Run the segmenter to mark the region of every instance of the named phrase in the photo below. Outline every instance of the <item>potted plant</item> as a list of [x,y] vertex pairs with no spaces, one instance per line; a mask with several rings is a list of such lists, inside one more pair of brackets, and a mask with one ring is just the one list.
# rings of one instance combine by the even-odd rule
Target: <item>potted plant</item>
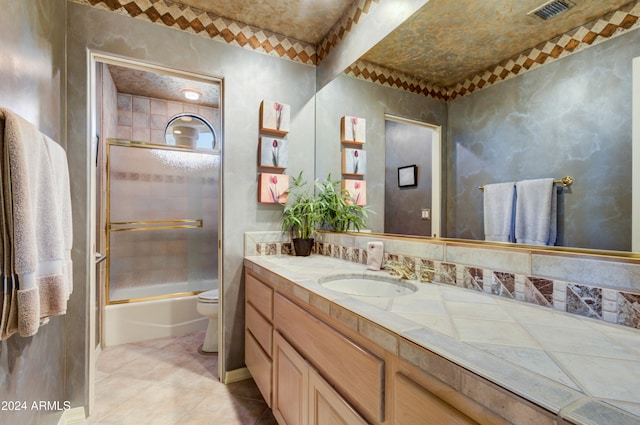
[[366,206],[357,205],[347,190],[339,189],[340,181],[332,181],[330,173],[324,183],[316,183],[319,190],[318,198],[319,198],[322,210],[322,218],[321,223],[331,229],[337,232],[346,232],[352,229],[358,231],[365,226],[369,211]]
[[322,221],[322,210],[320,201],[310,190],[306,188],[306,183],[303,179],[302,172],[296,177],[291,176],[291,184],[288,192],[289,202],[284,206],[282,221],[282,227],[283,231],[291,231],[295,254],[298,256],[306,256],[310,255],[314,242],[314,235],[317,227]]

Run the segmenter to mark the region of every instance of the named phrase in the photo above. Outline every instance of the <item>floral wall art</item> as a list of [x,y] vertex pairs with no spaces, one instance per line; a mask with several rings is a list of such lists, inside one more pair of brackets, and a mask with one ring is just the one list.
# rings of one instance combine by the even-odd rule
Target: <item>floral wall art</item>
[[347,148],[342,149],[342,174],[347,175],[353,175],[353,176],[366,174],[366,151],[359,149]]
[[285,169],[288,165],[288,141],[285,139],[269,137],[261,137],[259,147],[259,166],[263,168],[272,168]]
[[264,173],[259,173],[259,179],[258,200],[260,203],[283,204],[287,202],[287,194],[289,187],[289,176],[284,174]]
[[290,130],[290,106],[286,104],[274,101],[262,100],[260,107],[260,131],[268,132],[281,135],[287,134]]
[[351,197],[356,205],[360,205],[362,206],[366,205],[366,180],[360,180],[346,179],[342,181],[342,189],[348,192]]
[[341,141],[344,143],[365,143],[366,139],[366,120],[362,118],[350,116],[345,116],[341,118]]

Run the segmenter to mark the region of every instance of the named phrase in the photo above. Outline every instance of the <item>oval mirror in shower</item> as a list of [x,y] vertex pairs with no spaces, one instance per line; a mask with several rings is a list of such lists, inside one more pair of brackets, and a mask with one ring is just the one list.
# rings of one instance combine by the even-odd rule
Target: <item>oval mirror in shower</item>
[[168,145],[173,145],[181,147],[196,149],[215,149],[217,140],[215,131],[209,122],[203,117],[199,115],[190,113],[181,113],[170,118],[165,128],[165,143]]

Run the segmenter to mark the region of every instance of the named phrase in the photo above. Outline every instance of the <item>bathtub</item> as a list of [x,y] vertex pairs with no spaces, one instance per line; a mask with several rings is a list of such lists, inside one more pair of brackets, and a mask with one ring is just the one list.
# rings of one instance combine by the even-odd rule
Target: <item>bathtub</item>
[[104,312],[104,327],[103,342],[104,346],[110,346],[159,338],[181,335],[195,331],[207,329],[208,319],[197,312],[197,295],[176,298],[171,298],[120,304],[106,305]]

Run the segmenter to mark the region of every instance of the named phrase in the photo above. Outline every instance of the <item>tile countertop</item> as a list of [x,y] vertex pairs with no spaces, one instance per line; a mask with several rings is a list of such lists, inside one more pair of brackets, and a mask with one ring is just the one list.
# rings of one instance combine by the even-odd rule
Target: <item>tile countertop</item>
[[388,273],[367,271],[364,265],[324,256],[306,257],[284,256],[245,256],[245,266],[259,272],[261,268],[281,276],[291,282],[383,327],[396,334],[419,345],[576,424],[593,425],[640,425],[640,331],[528,304],[444,284],[415,282],[419,289],[415,293],[392,298],[347,295],[324,288],[317,281],[332,275],[379,275]]

